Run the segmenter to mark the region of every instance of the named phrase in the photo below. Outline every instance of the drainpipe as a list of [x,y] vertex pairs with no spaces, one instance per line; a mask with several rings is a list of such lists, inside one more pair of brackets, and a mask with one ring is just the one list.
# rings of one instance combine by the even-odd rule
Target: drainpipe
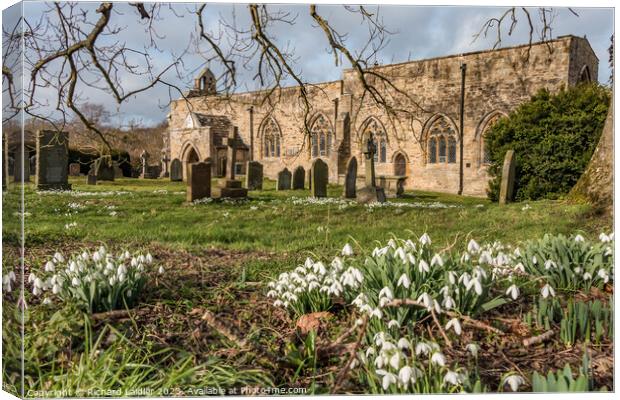
[[254,144],[253,123],[253,106],[251,106],[246,110],[249,111],[250,126],[249,128],[250,138],[250,158],[249,156],[250,161],[254,161]]
[[462,195],[463,191],[464,176],[463,165],[463,159],[464,137],[464,111],[465,89],[466,63],[462,63],[460,68],[461,72],[461,85],[460,108],[460,119],[459,123],[460,137],[460,147],[459,182],[459,186],[458,195]]

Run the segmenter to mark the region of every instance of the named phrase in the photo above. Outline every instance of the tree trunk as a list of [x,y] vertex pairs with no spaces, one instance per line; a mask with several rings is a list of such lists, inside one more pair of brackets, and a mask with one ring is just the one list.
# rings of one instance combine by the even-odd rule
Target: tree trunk
[[614,162],[613,143],[613,138],[614,134],[613,129],[613,99],[611,99],[611,104],[599,142],[586,169],[575,186],[574,186],[569,195],[571,199],[579,201],[586,201],[605,212],[611,214],[613,210],[613,166]]

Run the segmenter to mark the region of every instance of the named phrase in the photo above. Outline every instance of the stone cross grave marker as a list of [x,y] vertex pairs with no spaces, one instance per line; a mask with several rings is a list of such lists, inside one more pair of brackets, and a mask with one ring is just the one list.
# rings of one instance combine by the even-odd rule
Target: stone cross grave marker
[[311,193],[313,197],[327,197],[328,170],[328,165],[324,161],[320,159],[316,159],[312,165],[312,186]]
[[363,203],[381,202],[382,203],[386,201],[384,189],[376,186],[375,174],[374,157],[377,151],[377,147],[372,132],[367,140],[364,152],[365,178],[365,187],[357,191],[356,196],[358,202]]
[[170,164],[170,180],[173,181],[182,181],[183,179],[183,170],[182,163],[178,158],[174,158]]
[[505,204],[511,201],[513,197],[514,186],[515,180],[515,155],[514,150],[508,150],[505,156],[502,170],[502,174],[500,186],[499,204]]
[[210,197],[211,193],[211,163],[199,162],[197,163],[188,164],[187,183],[187,201],[190,202],[204,198]]
[[48,130],[42,130],[37,133],[36,142],[36,150],[37,154],[36,163],[36,184],[38,190],[70,190],[71,186],[68,182],[68,133]]
[[254,161],[248,161],[246,168],[246,186],[248,190],[262,190],[263,184],[263,166],[260,162]]
[[305,187],[305,177],[306,173],[304,168],[302,167],[304,166],[299,166],[294,170],[293,177],[292,190],[303,190]]
[[285,169],[279,172],[277,176],[277,185],[276,189],[279,190],[290,190],[291,188],[291,183],[292,175],[290,171],[286,168]]
[[344,195],[345,198],[352,199],[356,198],[357,169],[357,161],[356,157],[351,157],[348,163],[347,167],[347,171],[345,176]]
[[236,156],[238,144],[238,141],[236,133],[236,127],[231,126],[228,137],[224,139],[227,146],[227,164],[226,166],[228,178],[218,183],[218,187],[214,188],[213,198],[243,198],[247,197],[248,189],[242,187],[242,182],[235,179],[235,172]]

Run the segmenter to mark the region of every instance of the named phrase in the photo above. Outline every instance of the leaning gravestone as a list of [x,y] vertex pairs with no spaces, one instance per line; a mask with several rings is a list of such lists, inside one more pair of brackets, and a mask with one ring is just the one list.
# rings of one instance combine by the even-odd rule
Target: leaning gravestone
[[313,163],[311,168],[312,172],[312,186],[311,193],[313,197],[327,197],[328,168],[327,164],[320,159],[316,159]]
[[514,185],[515,177],[515,157],[514,150],[508,150],[505,157],[502,170],[502,174],[500,186],[499,204],[505,204],[511,201],[513,196]]
[[356,157],[352,157],[349,161],[347,167],[347,171],[345,176],[344,195],[345,198],[349,198],[356,199],[357,168],[357,161]]
[[73,163],[69,164],[69,176],[74,176],[72,177],[80,176],[80,164],[78,163]]
[[246,188],[249,190],[262,190],[263,180],[263,166],[260,162],[254,161],[248,161],[246,168]]
[[277,190],[290,190],[291,188],[291,183],[292,175],[290,171],[286,168],[285,169],[279,172],[277,176]]
[[170,165],[170,172],[169,176],[171,181],[182,181],[183,179],[183,169],[181,161],[179,159],[175,158],[176,159],[173,159]]
[[188,164],[187,183],[187,201],[191,202],[199,199],[206,198],[211,196],[211,163],[199,162],[197,163]]
[[292,188],[295,190],[303,190],[305,186],[305,170],[302,166],[298,166],[294,171],[293,176],[293,181]]
[[38,190],[70,190],[71,186],[68,182],[68,133],[47,130],[43,130],[38,132],[36,140],[36,151],[37,155],[36,162],[36,184]]
[[94,161],[90,172],[96,176],[97,180],[106,181],[114,181],[115,174],[114,170],[113,163],[110,156],[103,156]]
[[30,151],[23,143],[19,143],[15,151],[15,158],[13,174],[14,176],[14,182],[22,182],[22,172],[23,174],[23,182],[30,182],[30,161],[29,163],[30,155]]

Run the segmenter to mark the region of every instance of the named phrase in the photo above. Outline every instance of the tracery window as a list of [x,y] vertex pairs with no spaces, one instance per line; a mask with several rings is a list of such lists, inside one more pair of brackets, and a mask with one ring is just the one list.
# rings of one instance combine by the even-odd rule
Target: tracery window
[[456,163],[457,153],[457,137],[456,133],[446,118],[442,116],[436,119],[432,124],[428,131],[427,146],[428,151],[427,158],[427,163]]
[[311,153],[312,157],[325,157],[329,156],[332,146],[332,136],[333,134],[331,126],[327,120],[323,115],[319,115],[312,124],[311,133]]
[[387,136],[385,131],[383,127],[375,118],[371,118],[366,125],[362,134],[362,139],[363,137],[365,142],[372,132],[374,139],[377,146],[377,150],[374,155],[374,161],[376,162],[383,163],[387,162]]
[[275,120],[270,116],[263,124],[261,128],[261,135],[263,143],[263,158],[269,158],[280,157],[280,144],[281,132],[279,127]]

